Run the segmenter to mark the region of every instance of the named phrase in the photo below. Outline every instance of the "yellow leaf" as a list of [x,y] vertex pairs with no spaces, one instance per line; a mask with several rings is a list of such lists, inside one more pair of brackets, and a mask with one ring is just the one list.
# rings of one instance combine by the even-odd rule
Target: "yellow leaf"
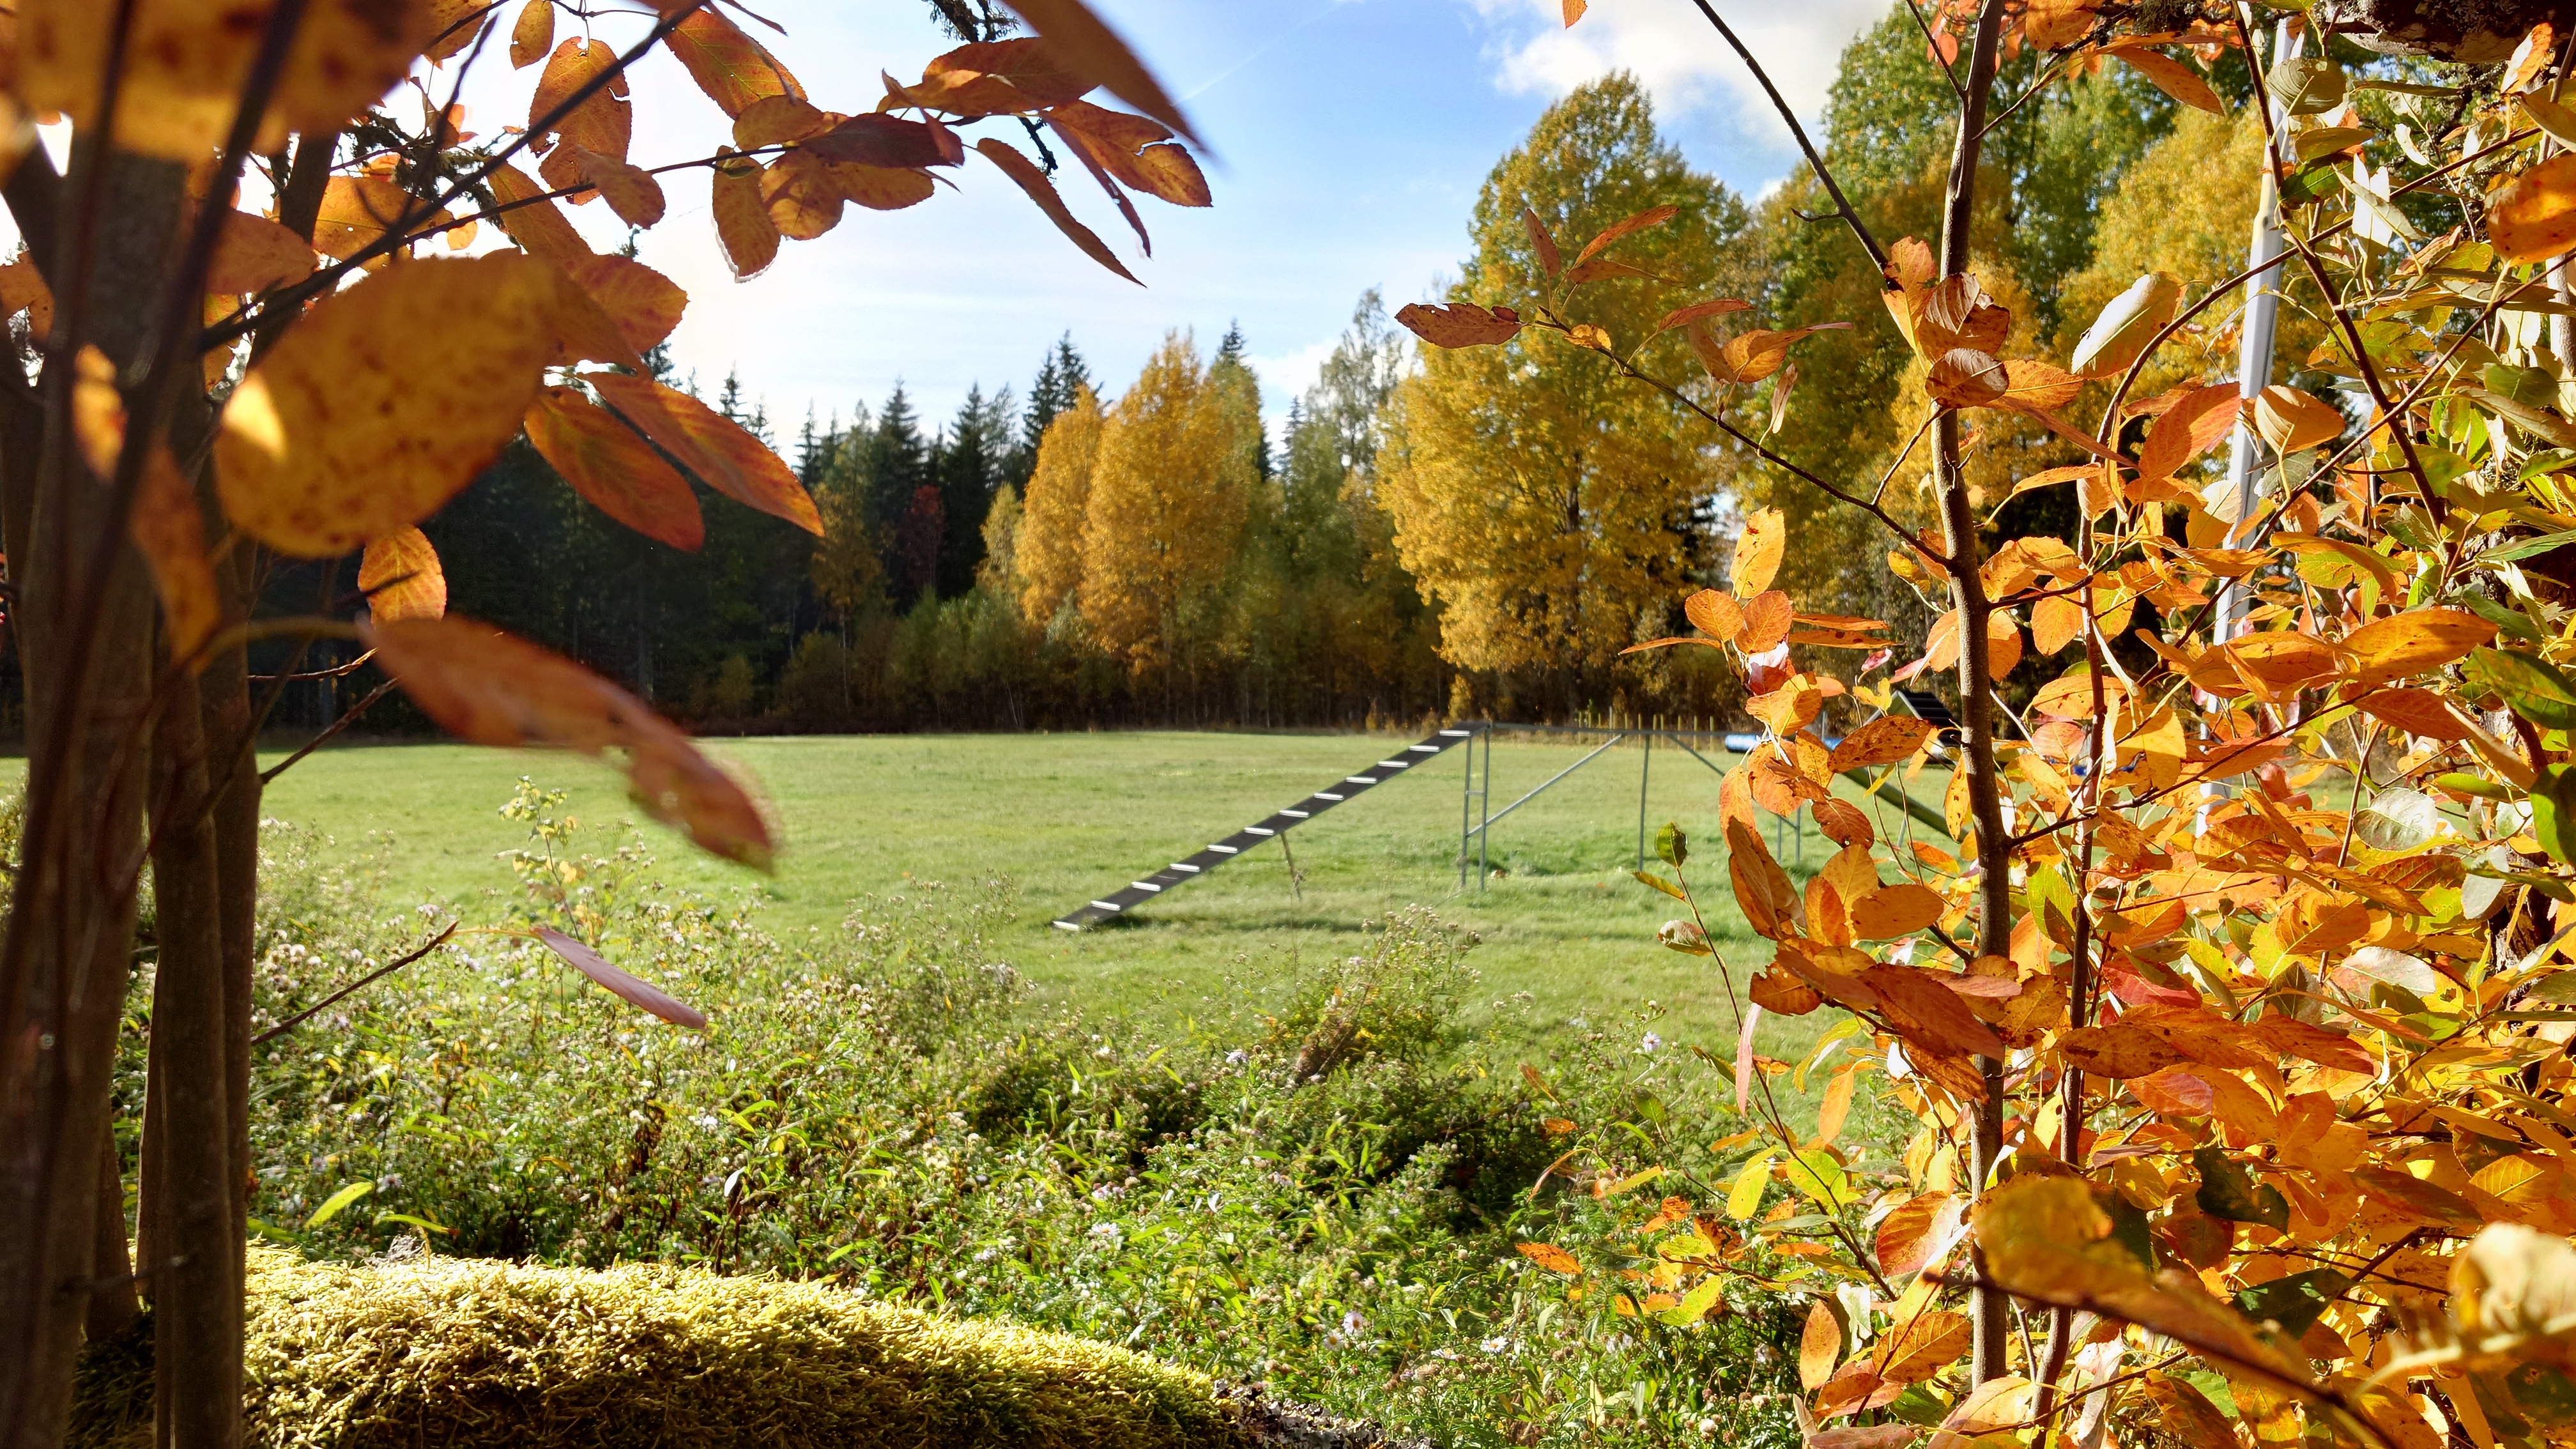
[[204,536],[204,515],[198,500],[166,446],[156,444],[142,472],[128,531],[147,562],[162,604],[167,637],[173,659],[191,662],[222,623],[222,607]]
[[1859,898],[1850,908],[1854,934],[1865,940],[1891,939],[1924,929],[1939,919],[1945,908],[1943,897],[1931,888],[1909,882],[1880,887]]
[[367,594],[371,620],[380,625],[404,619],[444,617],[448,591],[440,560],[426,537],[417,528],[405,528],[367,542],[358,577],[359,588]]
[[2255,421],[2256,430],[2276,452],[2287,453],[2323,446],[2339,437],[2349,422],[2340,409],[2300,389],[2278,384],[2264,388],[2256,400]]
[[783,234],[768,212],[759,162],[732,154],[731,148],[719,147],[720,159],[712,169],[712,212],[721,248],[737,280],[747,280],[765,270],[776,257]]
[[[218,148],[233,125],[245,80],[262,44],[276,0],[213,4],[198,0],[140,0],[133,8],[114,104],[118,146],[163,159],[200,161]],[[334,131],[398,84],[437,30],[432,6],[419,0],[313,0],[303,13],[255,140],[256,150],[274,150],[290,130],[311,134]],[[61,111],[86,132],[94,129],[120,6],[93,0],[21,0],[16,22],[18,96],[32,111]]]
[[567,143],[585,179],[594,187],[620,219],[637,228],[649,228],[661,221],[668,203],[655,176],[621,159]]
[[1731,596],[1714,589],[1701,589],[1684,601],[1684,612],[1692,625],[1719,642],[1732,643],[1740,637],[1745,627],[1744,611]]
[[1770,1178],[1773,1155],[1767,1152],[1758,1155],[1746,1163],[1731,1184],[1725,1208],[1731,1218],[1741,1221],[1750,1219],[1758,1209]]
[[1839,1135],[1847,1120],[1855,1095],[1859,1073],[1857,1069],[1846,1068],[1830,1081],[1819,1109],[1818,1122],[1814,1142],[1820,1146],[1830,1145]]
[[554,344],[550,330],[530,322],[549,314],[558,276],[524,254],[503,253],[469,260],[428,260],[392,268],[322,300],[242,381],[224,412],[216,450],[220,495],[226,513],[249,534],[291,556],[329,557],[419,521],[467,485],[518,431]]
[[75,359],[71,412],[75,444],[94,475],[104,482],[113,476],[121,450],[126,414],[113,363],[94,345],[84,345]]
[[513,27],[510,49],[510,59],[514,69],[522,69],[548,57],[553,48],[555,0],[526,0]]
[[2144,276],[2104,308],[2078,342],[2070,359],[2074,370],[2083,377],[2099,377],[2117,374],[2130,367],[2154,336],[2173,316],[2182,293],[2179,280],[2159,271]]

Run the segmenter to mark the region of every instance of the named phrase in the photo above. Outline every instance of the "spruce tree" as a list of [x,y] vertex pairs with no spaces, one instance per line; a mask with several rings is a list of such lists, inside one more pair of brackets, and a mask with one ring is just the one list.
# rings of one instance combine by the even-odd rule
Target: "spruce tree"
[[1068,331],[1045,357],[1031,389],[1021,428],[1021,437],[1014,461],[1013,476],[1023,480],[1033,471],[1038,446],[1048,427],[1056,417],[1074,407],[1078,390],[1094,384],[1086,363],[1074,347]]

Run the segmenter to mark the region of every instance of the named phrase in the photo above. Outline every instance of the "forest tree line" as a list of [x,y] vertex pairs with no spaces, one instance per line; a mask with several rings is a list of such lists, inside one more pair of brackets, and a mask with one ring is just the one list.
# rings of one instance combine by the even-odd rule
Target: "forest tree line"
[[[973,390],[952,418],[924,419],[904,389],[838,417],[782,423],[727,380],[711,399],[795,461],[826,523],[820,538],[753,510],[710,506],[703,549],[683,554],[616,525],[574,494],[523,441],[424,527],[447,564],[451,606],[572,654],[696,727],[717,730],[1053,729],[1139,725],[1406,726],[1437,717],[1737,716],[1741,684],[1685,651],[1619,652],[1678,630],[1681,596],[1722,579],[1737,516],[1781,507],[1804,541],[1782,579],[1813,607],[1890,620],[1897,638],[1919,637],[1929,614],[1882,569],[1853,567],[1865,530],[1655,396],[1534,333],[1502,348],[1417,351],[1370,292],[1312,385],[1273,430],[1239,330],[1208,350],[1175,331],[1132,379],[1097,377],[1070,335],[1049,352],[1025,389]],[[1452,297],[1523,295],[1542,267],[1523,211],[1576,241],[1648,206],[1673,204],[1676,218],[1621,245],[1626,262],[1695,296],[1745,298],[1734,332],[1824,316],[1853,324],[1800,339],[1778,371],[1721,384],[1671,331],[1649,350],[1794,462],[1868,485],[1884,472],[1896,508],[1921,488],[1922,458],[1891,468],[1915,421],[1900,403],[1913,359],[1877,298],[1880,281],[1828,225],[1803,176],[1752,202],[1696,168],[1660,133],[1643,87],[1623,72],[1582,86],[1551,108],[1483,183]],[[2014,348],[2061,358],[2102,302],[2151,269],[2201,288],[2235,271],[2255,198],[2260,136],[2240,104],[2229,118],[2188,111],[2116,66],[2041,94],[1997,125],[1988,145],[1977,269],[2023,321]],[[1951,101],[1902,7],[1847,48],[1824,117],[1827,155],[1887,236],[1936,227]],[[1589,284],[1589,303],[1619,338],[1649,334],[1672,287],[1614,275]],[[1996,422],[1971,441],[1980,476],[2024,476],[2061,444],[2034,425]],[[277,723],[323,724],[376,683],[366,669],[287,686]],[[343,598],[355,585],[355,558],[283,571],[269,586],[279,599]],[[2070,506],[2043,493],[1988,501],[1997,527],[2034,533]],[[278,672],[322,673],[347,655],[319,646],[266,660]],[[2223,320],[2190,340],[2174,374],[2234,342]],[[2281,353],[2294,366],[2312,342],[2291,309]],[[397,696],[367,720],[373,730],[410,724]],[[2020,276],[2068,279],[2025,295]]]

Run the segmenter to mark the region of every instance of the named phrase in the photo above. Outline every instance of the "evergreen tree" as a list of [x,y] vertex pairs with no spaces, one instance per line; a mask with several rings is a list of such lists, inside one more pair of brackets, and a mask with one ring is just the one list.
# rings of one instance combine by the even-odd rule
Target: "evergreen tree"
[[972,387],[956,418],[942,438],[933,470],[942,505],[942,535],[934,581],[941,598],[960,597],[972,588],[984,547],[983,526],[995,490],[1003,483],[1011,441],[1010,398],[1007,388],[987,400],[978,386]]
[[1033,384],[1022,421],[1020,441],[1012,471],[1014,477],[1025,480],[1034,468],[1038,448],[1053,420],[1075,406],[1078,393],[1094,386],[1088,367],[1072,343],[1068,331],[1046,356]]
[[1231,321],[1210,369],[1212,377],[1230,368],[1240,372],[1247,378],[1255,378],[1253,394],[1255,400],[1256,424],[1251,437],[1252,463],[1257,477],[1267,482],[1273,475],[1273,463],[1266,425],[1259,424],[1257,379],[1249,365],[1246,342],[1238,321]]
[[890,592],[898,608],[908,608],[919,594],[935,585],[937,522],[925,518],[922,493],[926,490],[934,507],[939,499],[930,468],[929,450],[920,434],[917,418],[905,388],[899,380],[860,451],[871,532],[877,539]]

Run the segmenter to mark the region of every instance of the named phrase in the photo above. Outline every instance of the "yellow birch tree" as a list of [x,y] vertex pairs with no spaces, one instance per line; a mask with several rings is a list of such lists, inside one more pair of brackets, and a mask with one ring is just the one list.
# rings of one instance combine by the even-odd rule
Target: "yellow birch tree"
[[1238,435],[1247,417],[1203,366],[1187,336],[1173,332],[1103,424],[1083,530],[1079,608],[1103,649],[1141,670],[1188,662],[1189,646],[1238,558],[1254,482],[1251,450]]
[[1023,499],[1016,541],[1015,566],[1021,589],[1019,600],[1023,615],[1031,624],[1044,627],[1081,582],[1083,563],[1083,530],[1102,431],[1102,409],[1088,385],[1078,387],[1075,404],[1051,421],[1041,439],[1036,466]]

